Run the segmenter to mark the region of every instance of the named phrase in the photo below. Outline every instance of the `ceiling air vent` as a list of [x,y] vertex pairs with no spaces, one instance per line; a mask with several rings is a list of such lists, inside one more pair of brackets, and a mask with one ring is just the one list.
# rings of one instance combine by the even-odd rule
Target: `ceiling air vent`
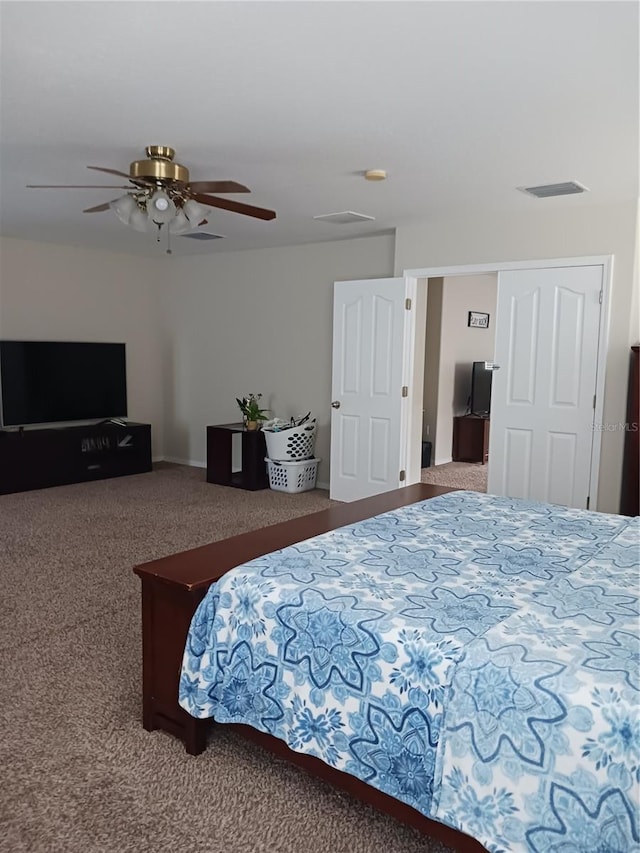
[[374,221],[375,217],[351,211],[345,211],[328,214],[313,216],[313,220],[323,221],[341,225],[364,221]]
[[214,240],[223,239],[222,235],[219,235],[207,232],[197,232],[193,233],[181,235],[182,237],[199,241],[209,241]]
[[586,187],[575,181],[568,181],[559,183],[526,187],[518,187],[521,191],[539,198],[546,198],[566,195],[583,193],[589,191]]

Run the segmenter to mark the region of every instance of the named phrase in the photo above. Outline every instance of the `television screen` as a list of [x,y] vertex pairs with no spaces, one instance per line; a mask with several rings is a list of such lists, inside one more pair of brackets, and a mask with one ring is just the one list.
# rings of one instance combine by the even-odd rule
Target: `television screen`
[[492,364],[489,362],[482,361],[473,363],[472,374],[471,405],[471,413],[476,415],[488,417],[490,413],[491,401],[492,371]]
[[0,413],[2,426],[11,426],[127,416],[125,344],[36,341],[0,341]]

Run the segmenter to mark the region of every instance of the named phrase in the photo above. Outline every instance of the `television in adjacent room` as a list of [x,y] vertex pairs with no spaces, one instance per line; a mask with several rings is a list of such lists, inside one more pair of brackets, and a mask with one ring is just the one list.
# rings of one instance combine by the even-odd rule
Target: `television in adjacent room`
[[126,360],[124,343],[116,343],[2,340],[0,344],[0,425],[4,427],[54,423],[70,421],[87,421],[127,416]]
[[483,417],[489,417],[491,406],[491,393],[493,369],[493,363],[484,361],[473,362],[472,371],[472,380],[470,406],[471,414]]

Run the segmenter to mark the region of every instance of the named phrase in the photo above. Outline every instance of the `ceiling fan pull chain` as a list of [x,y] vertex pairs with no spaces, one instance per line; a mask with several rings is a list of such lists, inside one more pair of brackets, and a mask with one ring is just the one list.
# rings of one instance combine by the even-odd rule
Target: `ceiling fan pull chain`
[[167,245],[166,254],[170,255],[172,254],[171,243],[171,232],[169,228],[167,228]]

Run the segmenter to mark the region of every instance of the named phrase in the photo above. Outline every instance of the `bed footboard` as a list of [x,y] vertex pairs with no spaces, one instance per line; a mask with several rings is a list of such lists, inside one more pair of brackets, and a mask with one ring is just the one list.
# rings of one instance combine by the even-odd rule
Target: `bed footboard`
[[182,586],[165,582],[159,577],[141,574],[142,584],[143,702],[143,726],[148,731],[162,729],[183,740],[188,754],[197,755],[205,749],[209,721],[196,719],[184,711],[177,703],[180,669],[185,641],[192,616],[206,591],[206,587],[199,589],[186,589]]
[[182,739],[188,752],[197,756],[205,747],[210,721],[194,719],[180,707],[177,700],[182,657],[191,618],[210,585],[232,568],[262,555],[326,532],[400,507],[446,493],[451,489],[422,484],[417,484],[348,504],[337,504],[325,510],[136,566],[133,570],[142,580],[143,697],[143,727],[149,731],[161,729]]

